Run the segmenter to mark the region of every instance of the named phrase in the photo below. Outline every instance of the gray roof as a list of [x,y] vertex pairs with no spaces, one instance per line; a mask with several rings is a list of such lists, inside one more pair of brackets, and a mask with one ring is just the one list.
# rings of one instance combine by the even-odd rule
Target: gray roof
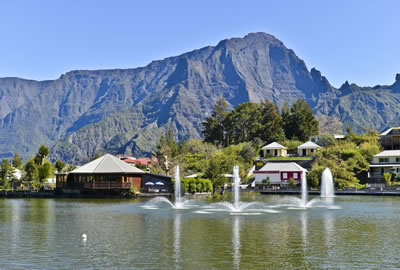
[[314,149],[319,148],[321,147],[313,142],[309,141],[305,143],[304,143],[297,147],[299,149]]
[[[383,135],[387,135],[393,130],[399,130],[400,128],[400,127],[392,127],[390,128],[389,128],[380,134],[380,135],[385,136]],[[398,134],[399,133],[395,134],[398,135]]]
[[306,172],[308,171],[296,163],[294,162],[270,162],[266,164],[258,171],[301,171]]
[[261,148],[264,149],[287,149],[287,148],[276,142],[272,142],[274,143],[271,143]]
[[131,165],[130,165],[116,157],[110,154],[106,154],[70,172],[71,173],[95,174],[108,173],[137,173],[141,174],[145,173],[145,172]]
[[387,150],[383,151],[373,156],[376,157],[398,157],[396,156],[400,157],[400,150]]

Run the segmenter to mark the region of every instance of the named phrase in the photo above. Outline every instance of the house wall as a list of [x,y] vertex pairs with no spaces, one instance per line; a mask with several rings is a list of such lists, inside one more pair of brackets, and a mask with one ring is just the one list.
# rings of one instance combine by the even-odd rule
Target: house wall
[[255,177],[255,184],[262,184],[262,181],[268,177],[269,177],[270,183],[273,184],[281,184],[280,173],[279,171],[255,171],[253,173]]
[[395,157],[391,156],[393,157],[373,157],[372,163],[376,164],[377,163],[383,163],[381,164],[388,163],[400,163],[400,156]]
[[[286,157],[287,155],[287,150],[285,149],[263,149],[264,157],[281,157],[279,156]],[[278,153],[276,154],[275,155],[275,150]]]
[[298,149],[298,155],[301,156],[315,156],[316,152],[316,149],[314,148],[308,148],[304,149],[306,150],[306,155],[303,155],[303,149]]
[[301,181],[302,173],[302,172],[285,171],[281,171],[280,176],[282,180],[283,181],[287,181],[291,178],[292,178],[296,181]]
[[253,173],[255,177],[255,184],[263,184],[263,182],[262,181],[268,177],[269,177],[270,183],[273,184],[277,184],[288,183],[288,182],[290,178],[294,178],[295,181],[301,181],[302,173],[301,171],[256,171]]

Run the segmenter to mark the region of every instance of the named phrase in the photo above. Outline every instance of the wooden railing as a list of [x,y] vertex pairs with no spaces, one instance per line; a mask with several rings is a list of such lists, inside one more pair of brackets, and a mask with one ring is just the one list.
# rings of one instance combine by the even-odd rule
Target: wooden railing
[[60,189],[64,188],[79,189],[128,189],[131,187],[131,183],[127,182],[128,183],[121,182],[117,182],[104,181],[100,182],[95,182],[77,183],[59,182],[56,184],[56,188]]

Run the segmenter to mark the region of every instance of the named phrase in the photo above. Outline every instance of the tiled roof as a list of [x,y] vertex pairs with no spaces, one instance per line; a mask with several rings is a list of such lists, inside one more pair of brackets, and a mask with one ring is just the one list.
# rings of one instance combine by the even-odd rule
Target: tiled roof
[[76,173],[145,173],[141,170],[120,160],[120,159],[110,154],[106,154],[101,157],[86,164],[70,172],[71,174]]

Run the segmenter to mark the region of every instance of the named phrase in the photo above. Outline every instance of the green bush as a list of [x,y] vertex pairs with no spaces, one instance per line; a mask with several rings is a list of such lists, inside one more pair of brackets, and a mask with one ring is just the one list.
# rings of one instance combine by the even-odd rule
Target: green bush
[[185,192],[186,193],[193,193],[208,192],[212,192],[213,190],[211,181],[207,179],[203,179],[199,177],[195,178],[185,178],[181,180],[181,187]]

